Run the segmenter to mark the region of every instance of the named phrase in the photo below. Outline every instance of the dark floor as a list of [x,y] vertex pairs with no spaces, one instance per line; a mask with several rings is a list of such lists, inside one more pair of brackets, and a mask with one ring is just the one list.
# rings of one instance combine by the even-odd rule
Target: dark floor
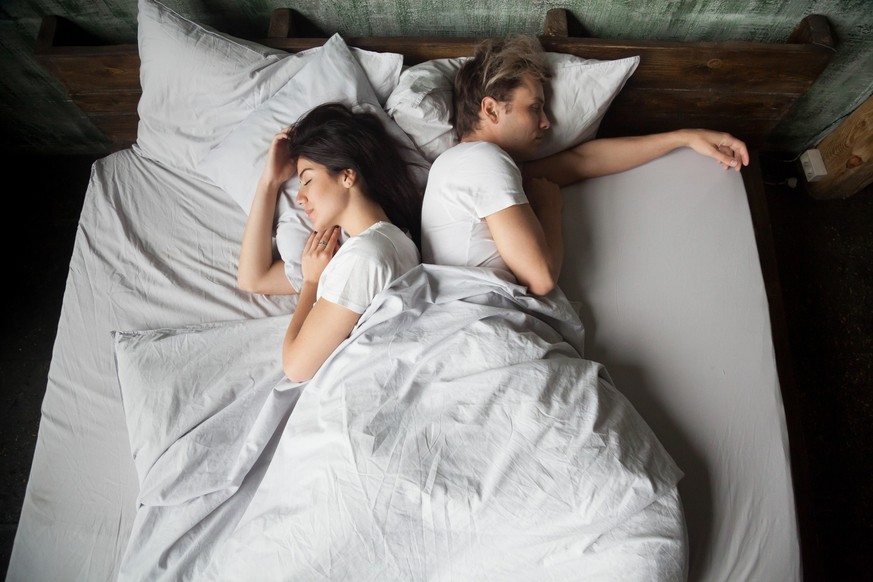
[[793,173],[797,176],[797,163],[778,162],[773,155],[764,158],[769,213],[787,322],[801,435],[791,442],[801,441],[810,478],[807,505],[812,520],[808,535],[817,535],[819,566],[818,576],[806,580],[860,581],[873,579],[873,185],[846,199],[816,200],[804,195],[802,178],[796,189],[780,182]]
[[[806,576],[807,582],[869,580],[873,566],[873,374],[873,186],[845,200],[815,201],[803,193],[803,182],[793,189],[783,182],[798,170],[796,162],[780,162],[778,154],[763,157],[763,173],[768,185],[767,198],[788,332],[795,398],[786,398],[786,410],[800,410],[791,416],[801,434],[791,434],[793,451],[805,453],[799,466],[808,470],[809,482],[796,484],[807,533],[803,545],[820,549],[808,563],[819,568]],[[3,175],[20,177],[21,186],[5,190],[10,209],[18,202],[25,208],[7,213],[3,247],[12,264],[3,291],[7,308],[0,349],[0,466],[5,475],[0,491],[0,563],[6,570],[32,458],[49,364],[78,217],[93,160],[86,157],[4,157]]]

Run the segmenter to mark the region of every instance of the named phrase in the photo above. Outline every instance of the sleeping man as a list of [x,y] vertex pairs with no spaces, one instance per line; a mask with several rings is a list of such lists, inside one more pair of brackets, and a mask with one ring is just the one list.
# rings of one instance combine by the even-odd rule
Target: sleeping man
[[425,263],[496,268],[508,271],[534,295],[546,295],[556,286],[563,258],[561,188],[587,178],[611,174],[634,168],[684,146],[737,171],[749,162],[747,146],[728,133],[698,129],[687,129],[643,136],[592,140],[554,155],[538,159],[538,149],[551,124],[545,110],[544,87],[550,76],[543,48],[535,37],[520,36],[484,41],[456,75],[454,91],[455,130],[461,142],[440,155],[431,166],[422,209],[422,256]]

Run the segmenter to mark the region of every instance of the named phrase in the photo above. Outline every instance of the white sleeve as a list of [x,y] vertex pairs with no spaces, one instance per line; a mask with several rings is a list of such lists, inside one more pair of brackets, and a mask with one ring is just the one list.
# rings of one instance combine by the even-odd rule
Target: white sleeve
[[461,188],[466,191],[476,216],[481,219],[511,206],[529,202],[523,190],[521,174],[519,168],[506,152],[493,144],[483,144],[483,146],[470,153],[475,155],[467,156],[460,168],[458,177],[461,181]]
[[373,300],[393,279],[393,274],[389,264],[382,260],[378,254],[361,252],[357,249],[348,249],[350,252],[338,253],[330,262],[320,278],[318,288],[318,297],[347,308],[361,315]]

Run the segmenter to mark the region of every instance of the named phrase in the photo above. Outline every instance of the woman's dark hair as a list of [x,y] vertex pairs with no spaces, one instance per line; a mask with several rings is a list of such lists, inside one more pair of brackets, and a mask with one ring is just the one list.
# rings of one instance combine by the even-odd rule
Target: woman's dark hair
[[353,110],[342,103],[326,103],[316,107],[303,116],[295,125],[288,145],[293,157],[304,157],[326,167],[333,176],[347,169],[354,169],[360,181],[364,195],[381,205],[392,224],[406,229],[420,249],[422,192],[414,177],[411,166],[401,154],[407,147],[390,134],[379,118],[374,113]]

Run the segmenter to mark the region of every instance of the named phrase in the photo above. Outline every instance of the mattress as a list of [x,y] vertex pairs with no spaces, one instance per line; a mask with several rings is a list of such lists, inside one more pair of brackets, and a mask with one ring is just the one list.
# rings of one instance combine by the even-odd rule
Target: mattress
[[[634,170],[585,182],[565,190],[565,264],[559,285],[578,311],[585,328],[584,354],[606,367],[619,391],[629,400],[685,474],[678,486],[687,526],[689,580],[800,579],[800,554],[788,457],[788,442],[768,317],[767,301],[742,178],[689,151],[681,150]],[[169,328],[286,316],[294,310],[294,298],[257,296],[235,289],[236,257],[245,219],[237,204],[217,188],[124,150],[95,162],[74,247],[42,413],[38,439],[7,580],[116,580],[136,517],[139,488],[113,352],[112,331]]]

